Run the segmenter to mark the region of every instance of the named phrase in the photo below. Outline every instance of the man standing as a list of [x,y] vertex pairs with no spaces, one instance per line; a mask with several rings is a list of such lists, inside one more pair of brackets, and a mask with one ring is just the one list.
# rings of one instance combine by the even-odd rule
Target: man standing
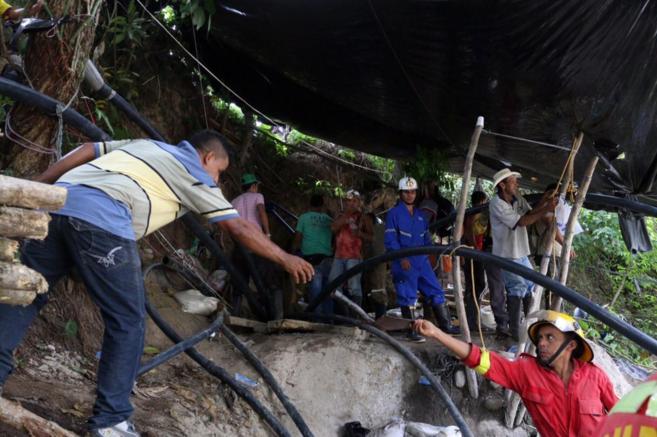
[[[217,185],[220,174],[229,166],[228,141],[216,131],[204,130],[175,146],[150,140],[131,140],[84,144],[56,163],[40,176],[37,180],[67,187],[68,194],[65,206],[52,217],[47,238],[43,241],[27,240],[22,249],[22,262],[41,273],[48,281],[51,292],[57,281],[75,268],[100,311],[104,322],[104,334],[97,376],[97,398],[88,424],[93,436],[139,436],[129,419],[133,411],[129,397],[135,381],[143,348],[145,325],[145,291],[136,240],[155,231],[191,210],[228,232],[250,250],[279,264],[299,282],[307,282],[313,275],[313,267],[300,258],[288,254],[272,243],[249,222],[241,218],[225,198]],[[48,294],[38,296],[32,304],[24,307],[0,305],[0,387],[13,369],[13,351],[18,346],[31,323],[48,299]]]
[[[242,194],[233,199],[231,203],[241,218],[255,225],[256,228],[268,238],[271,238],[269,223],[265,207],[265,203],[264,196],[259,192],[260,182],[253,173],[244,173],[241,178],[241,182]],[[265,278],[271,285],[275,270],[273,265],[266,259],[254,255],[249,251],[242,247],[240,247],[236,244],[232,254],[232,261],[238,271],[245,279],[248,283],[252,277],[250,263],[248,257],[251,257],[254,265],[258,271],[261,277]],[[233,314],[238,315],[240,312],[242,303],[240,290],[234,290],[232,302]],[[261,298],[267,298],[261,295]]]
[[259,227],[267,237],[271,237],[268,217],[266,212],[264,196],[259,191],[260,182],[253,173],[244,173],[241,178],[242,189],[243,193],[232,200],[232,204],[241,217]]
[[[518,192],[518,179],[522,176],[518,173],[506,168],[497,172],[494,176],[494,188],[497,192],[490,202],[489,209],[493,240],[493,254],[505,258],[529,268],[533,268],[528,258],[530,251],[526,226],[534,223],[546,214],[554,210],[557,203],[557,198],[545,199],[534,210]],[[507,292],[507,303],[509,318],[509,327],[513,338],[517,341],[520,327],[522,311],[528,313],[533,283],[516,274],[506,271],[502,271]]]
[[[336,236],[336,250],[329,277],[330,282],[344,272],[350,269],[362,261],[362,254],[363,240],[372,241],[372,224],[368,217],[362,213],[362,204],[359,192],[353,189],[346,192],[346,204],[345,211],[331,224],[331,230]],[[348,280],[349,294],[350,299],[362,307],[363,296],[362,295],[361,274],[357,274]]]
[[[392,273],[397,295],[397,302],[400,307],[404,318],[415,319],[414,309],[417,299],[418,290],[422,293],[426,301],[432,308],[440,326],[446,331],[452,334],[459,333],[458,328],[452,326],[448,310],[445,306],[445,298],[444,293],[430,265],[428,255],[419,255],[392,261]],[[398,186],[400,200],[388,213],[386,218],[385,245],[388,252],[404,248],[419,247],[432,244],[427,222],[423,214],[414,205],[417,193],[417,182],[412,177],[404,177],[399,182]],[[409,331],[408,339],[412,341],[421,342],[426,340],[414,331]]]
[[[310,211],[299,215],[293,245],[293,254],[300,249],[304,259],[314,266],[315,273],[308,287],[310,302],[320,293],[327,282],[332,264],[332,235],[331,228],[332,218],[322,211],[324,203],[322,195],[316,194],[310,198]],[[327,315],[333,314],[333,299],[325,299],[316,310],[316,312]]]
[[452,337],[425,320],[417,320],[413,327],[421,334],[436,340],[452,352],[468,366],[484,377],[504,387],[519,393],[540,435],[546,437],[594,437],[596,429],[618,400],[608,376],[599,368],[592,364],[593,352],[576,320],[566,314],[547,310],[536,315],[538,320],[529,327],[527,334],[539,352],[536,357],[524,353],[514,360],[510,360],[494,352],[485,350]]

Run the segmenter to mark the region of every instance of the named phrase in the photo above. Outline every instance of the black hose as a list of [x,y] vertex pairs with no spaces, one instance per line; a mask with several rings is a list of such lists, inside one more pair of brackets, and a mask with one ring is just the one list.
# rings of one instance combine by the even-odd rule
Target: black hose
[[[65,107],[66,105],[48,96],[14,81],[0,77],[0,94],[7,96],[18,102],[35,107],[45,114],[55,117],[58,105]],[[76,129],[93,141],[107,141],[111,139],[109,135],[101,129],[96,126],[72,108],[66,108],[62,113],[63,121]]]
[[430,382],[432,387],[439,397],[444,403],[448,411],[461,431],[462,436],[467,437],[473,436],[472,432],[469,428],[457,407],[438,379],[424,364],[424,363],[407,348],[391,336],[370,324],[354,319],[348,317],[336,315],[327,315],[311,313],[303,313],[292,317],[308,320],[316,319],[323,320],[333,320],[350,324],[367,331],[389,343],[395,349],[420,371]]
[[107,84],[103,84],[103,86],[96,92],[99,97],[106,98],[126,115],[128,119],[136,124],[151,138],[160,141],[165,141],[165,140],[161,133],[150,124],[138,111],[138,110]]
[[[287,437],[291,436],[280,422],[269,410],[265,408],[251,392],[233,379],[227,371],[214,363],[194,348],[187,348],[185,353],[207,371],[211,374],[230,387],[238,396],[242,397],[271,428],[275,431],[277,435]],[[156,309],[152,306],[146,297],[145,303],[146,311],[155,323],[175,345],[184,341],[171,326],[164,320]],[[144,280],[154,268],[161,266],[161,264],[154,264],[145,269],[143,274]]]
[[531,269],[507,259],[493,255],[489,253],[466,248],[458,248],[454,249],[450,246],[422,246],[424,247],[409,248],[391,252],[366,260],[343,273],[328,283],[316,298],[312,300],[306,309],[306,312],[311,312],[339,286],[353,276],[367,270],[371,269],[380,263],[412,256],[453,251],[456,255],[471,259],[486,265],[491,264],[502,269],[519,275],[552,291],[559,296],[575,305],[653,354],[657,354],[657,340],[649,336],[568,287]]
[[237,270],[214,240],[198,221],[191,214],[187,214],[182,217],[183,222],[199,239],[201,243],[205,245],[218,260],[220,264],[224,266],[226,270],[230,275],[231,279],[244,294],[252,310],[259,319],[264,320],[267,318],[267,313],[257,300],[257,296],[254,294],[244,278]]
[[[585,199],[584,206],[597,205],[615,208],[625,209],[657,218],[657,207],[641,202],[621,197],[597,193],[588,193]],[[452,212],[451,214],[431,224],[429,229],[434,232],[452,224],[456,218],[456,212]],[[488,209],[489,203],[466,209],[466,216],[472,214]],[[541,193],[524,196],[531,204],[533,198],[539,199],[542,194]]]
[[164,352],[160,353],[145,363],[141,365],[137,375],[138,377],[142,375],[180,354],[204,340],[211,337],[223,326],[224,315],[222,311],[209,327],[179,343],[175,344]]
[[279,399],[301,433],[305,437],[312,437],[313,434],[296,408],[283,391],[273,375],[262,363],[252,351],[226,326],[222,324],[221,331],[225,336],[244,356],[247,360],[256,370],[262,377]]

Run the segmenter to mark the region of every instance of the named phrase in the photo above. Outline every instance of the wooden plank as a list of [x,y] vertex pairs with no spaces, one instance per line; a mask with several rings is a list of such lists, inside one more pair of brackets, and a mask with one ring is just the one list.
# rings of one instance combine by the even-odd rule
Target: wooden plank
[[337,335],[354,336],[360,336],[363,331],[356,327],[344,326],[319,323],[290,319],[283,319],[267,322],[267,332],[271,333],[294,332],[329,332]]
[[67,190],[62,187],[1,175],[0,176],[0,204],[33,209],[57,210],[63,207],[67,196]]
[[267,324],[262,322],[257,321],[239,317],[231,316],[230,315],[225,318],[226,325],[252,329],[256,332],[267,332]]

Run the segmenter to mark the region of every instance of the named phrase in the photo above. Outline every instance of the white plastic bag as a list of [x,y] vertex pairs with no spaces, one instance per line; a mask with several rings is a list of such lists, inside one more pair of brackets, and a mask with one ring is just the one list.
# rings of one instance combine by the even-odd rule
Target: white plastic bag
[[203,295],[201,292],[195,289],[190,289],[185,291],[177,292],[175,295],[176,300],[180,303],[182,311],[186,313],[208,316],[216,311],[220,299]]

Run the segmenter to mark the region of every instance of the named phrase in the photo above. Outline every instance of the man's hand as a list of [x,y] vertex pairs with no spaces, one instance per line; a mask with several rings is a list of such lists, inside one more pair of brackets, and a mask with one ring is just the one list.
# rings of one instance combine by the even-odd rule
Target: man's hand
[[312,265],[301,258],[288,254],[281,265],[292,277],[297,284],[310,282],[314,274],[314,269]]
[[401,266],[404,271],[407,271],[411,269],[411,264],[409,260],[410,259],[404,258],[400,261]]
[[412,325],[412,329],[421,335],[426,337],[430,337],[435,338],[441,334],[441,330],[429,321],[421,319],[417,319],[419,320],[414,321]]

